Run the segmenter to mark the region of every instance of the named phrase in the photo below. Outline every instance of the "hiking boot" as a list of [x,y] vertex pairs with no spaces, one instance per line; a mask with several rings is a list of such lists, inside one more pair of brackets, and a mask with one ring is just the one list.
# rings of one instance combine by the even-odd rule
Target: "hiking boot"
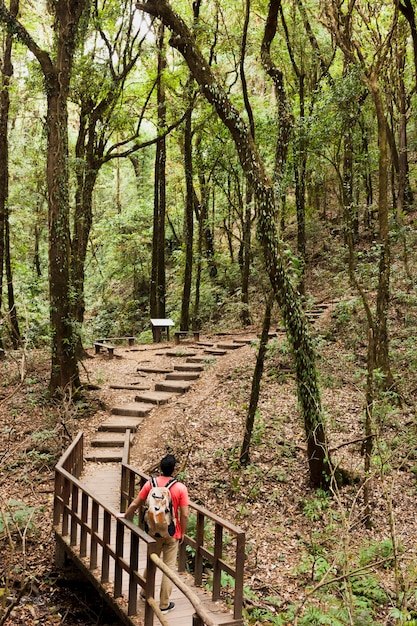
[[168,606],[168,607],[163,608],[159,609],[161,610],[161,613],[165,614],[171,611],[175,608],[175,604],[174,602],[170,602]]

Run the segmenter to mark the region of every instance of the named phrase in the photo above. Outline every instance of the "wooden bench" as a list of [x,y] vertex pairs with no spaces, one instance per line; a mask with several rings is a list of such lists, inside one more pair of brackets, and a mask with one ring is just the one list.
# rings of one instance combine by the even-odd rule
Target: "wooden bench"
[[192,332],[194,340],[198,342],[200,338],[200,334],[199,331],[185,331],[179,330],[181,331],[176,331],[174,334],[174,341],[177,346],[180,342],[181,337],[186,337],[190,335]]
[[97,341],[100,343],[118,342],[122,342],[126,341],[127,342],[129,346],[133,346],[135,342],[135,337],[133,336],[124,336],[120,337],[111,337],[101,338]]
[[96,354],[100,354],[102,348],[107,349],[108,353],[109,359],[112,359],[114,355],[115,346],[110,345],[100,341],[99,341],[95,343],[95,352]]

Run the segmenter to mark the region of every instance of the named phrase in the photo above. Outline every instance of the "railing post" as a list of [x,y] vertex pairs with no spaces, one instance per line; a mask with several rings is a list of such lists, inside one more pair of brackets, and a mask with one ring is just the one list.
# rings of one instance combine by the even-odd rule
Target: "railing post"
[[234,619],[242,619],[243,599],[244,573],[245,553],[245,532],[240,532],[236,538],[236,550],[235,573],[234,607]]
[[202,586],[203,563],[203,559],[202,554],[200,549],[204,544],[204,533],[205,517],[202,513],[198,511],[197,513],[196,530],[196,541],[195,560],[194,567],[195,565],[194,579],[196,586]]
[[137,615],[137,594],[138,596],[137,584],[135,580],[134,573],[138,571],[139,557],[139,537],[135,534],[131,533],[130,548],[130,559],[129,561],[130,565],[129,580],[128,603],[128,615]]
[[90,570],[94,570],[97,568],[98,556],[98,544],[96,536],[98,532],[99,520],[99,506],[97,502],[93,499],[92,508],[91,533],[90,561]]
[[70,483],[68,479],[64,478],[64,482],[62,490],[62,536],[66,537],[68,535],[69,519],[69,504],[71,489]]
[[221,595],[221,576],[222,570],[219,562],[222,557],[223,528],[220,524],[216,523],[215,524],[214,551],[214,558],[213,581],[212,598],[214,602],[219,599]]
[[124,546],[124,540],[125,528],[123,523],[119,519],[116,522],[116,553],[117,557],[115,561],[115,570],[114,593],[115,598],[122,596],[122,582],[123,570],[118,560],[123,558]]
[[78,523],[76,517],[77,512],[78,514],[79,494],[78,485],[72,484],[71,507],[71,521],[70,544],[71,546],[75,546],[77,543],[77,537]]
[[[152,543],[147,543],[147,554],[146,577],[146,581],[145,592],[146,598],[155,598],[155,581],[157,569],[156,565],[150,557],[151,554],[155,552],[156,548],[156,543],[155,541]],[[146,601],[144,621],[144,626],[153,626],[154,618],[154,612],[151,605]]]
[[109,550],[111,534],[111,516],[108,511],[104,510],[103,531],[103,547],[101,575],[101,582],[105,583],[109,582]]
[[55,526],[58,525],[61,519],[61,515],[63,510],[62,504],[59,499],[62,499],[63,485],[63,478],[56,467],[55,471],[54,492],[54,502],[53,523]]
[[81,497],[81,526],[80,549],[80,557],[82,558],[86,556],[87,550],[87,531],[85,526],[87,522],[88,518],[88,511],[89,499],[86,493],[83,490]]

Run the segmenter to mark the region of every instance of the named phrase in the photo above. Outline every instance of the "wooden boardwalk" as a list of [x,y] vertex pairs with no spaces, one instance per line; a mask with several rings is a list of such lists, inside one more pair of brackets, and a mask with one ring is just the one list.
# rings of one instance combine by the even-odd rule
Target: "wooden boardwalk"
[[[79,479],[85,486],[87,490],[91,492],[109,508],[116,512],[120,511],[120,464],[89,464]],[[196,587],[192,576],[185,573],[179,573],[183,582],[193,590],[206,610],[211,614],[214,623],[220,625],[230,624],[231,616],[230,612],[225,612],[225,607],[223,603],[213,603],[207,593],[200,587]],[[171,599],[175,604],[175,609],[165,616],[170,626],[186,626],[193,623],[194,608],[190,601],[174,585]],[[137,606],[138,612],[136,617],[129,619],[135,624],[142,624],[144,619],[145,604],[141,600]],[[146,564],[146,551],[139,548],[139,572],[144,571]],[[128,594],[129,577],[124,571],[122,587],[122,596],[126,598]],[[156,576],[155,587],[155,598],[159,597],[162,574],[158,572]],[[111,526],[112,545],[115,550],[116,519],[112,519]],[[130,546],[130,537],[125,537],[123,553],[128,554]],[[110,568],[110,585],[114,578],[114,567]],[[102,528],[104,518],[102,514],[99,520],[99,529]],[[99,549],[98,560],[100,561],[102,555]],[[237,623],[234,619],[233,624]]]
[[[100,425],[88,451],[84,451],[84,440],[81,432],[65,453],[55,468],[54,525],[57,548],[57,564],[62,565],[69,558],[109,604],[122,622],[128,626],[152,626],[155,622],[165,626],[243,626],[242,614],[245,549],[245,536],[244,532],[194,503],[190,503],[190,511],[196,518],[195,537],[186,536],[184,543],[180,546],[178,564],[179,572],[166,572],[173,581],[171,600],[175,603],[175,609],[164,616],[159,611],[159,592],[164,564],[154,553],[155,541],[130,521],[115,517],[118,512],[125,509],[140,487],[148,477],[129,465],[129,456],[132,439],[131,433],[138,433],[142,420],[159,405],[188,391],[192,380],[196,380],[204,371],[203,365],[209,354],[220,356],[250,341],[246,339],[215,347],[200,343],[193,352],[182,349],[181,354],[185,362],[179,363],[179,354],[175,351],[173,367],[157,373],[166,374],[166,382],[158,382],[151,391],[148,384],[142,387],[122,386],[129,392],[139,391],[135,398],[113,408],[108,418]],[[234,580],[234,590],[229,587],[225,597],[222,591],[223,573]],[[211,572],[211,592],[203,587],[206,569]],[[146,586],[142,574],[146,566],[148,571]],[[212,538],[206,539],[206,528],[211,529]],[[146,592],[147,602],[140,599],[140,592]],[[186,565],[190,561],[192,574],[186,572]],[[224,600],[226,596],[231,604],[226,605]],[[145,372],[146,368],[139,367],[138,371]]]
[[[116,517],[121,504],[130,501],[129,493],[137,493],[138,480],[143,483],[146,477],[126,463],[88,464],[84,471],[83,434],[79,434],[57,465],[55,473],[54,524],[56,544],[56,563],[62,567],[69,558],[98,591],[118,616],[121,622],[129,626],[152,626],[157,620],[163,626],[242,626],[243,578],[245,541],[244,532],[222,520],[194,503],[190,503],[191,512],[196,516],[196,538],[186,536],[179,553],[180,573],[174,573],[169,570],[173,583],[172,600],[176,605],[174,610],[166,615],[158,614],[158,602],[163,563],[153,556],[155,541],[130,521]],[[221,587],[222,571],[235,579],[233,610],[221,600]],[[228,533],[235,537],[235,553],[234,562],[224,558],[224,542]],[[212,568],[212,596],[202,587],[204,569],[208,566]],[[212,549],[205,544],[206,521],[212,523],[214,542]],[[186,554],[187,547],[193,551],[193,576],[185,572]],[[131,433],[127,432],[124,456],[128,457]],[[149,600],[145,602],[140,599],[140,592],[146,590]],[[142,576],[145,565],[148,569],[147,587]],[[228,535],[228,553],[230,548]]]

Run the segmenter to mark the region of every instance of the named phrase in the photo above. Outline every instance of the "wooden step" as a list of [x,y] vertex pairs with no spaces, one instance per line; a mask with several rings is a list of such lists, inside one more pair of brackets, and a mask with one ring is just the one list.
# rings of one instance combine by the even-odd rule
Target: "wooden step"
[[172,393],[160,391],[149,391],[139,395],[134,398],[137,403],[149,403],[154,405],[158,405],[165,404],[172,398]]
[[[116,448],[123,447],[125,442],[125,433],[111,432],[97,432],[94,438],[91,442],[91,446],[96,447]],[[133,440],[131,437],[131,444]]]
[[155,390],[160,392],[175,393],[175,394],[187,392],[190,388],[191,384],[185,381],[165,381],[163,382],[159,382],[155,384]]
[[214,348],[213,349],[209,348],[208,348],[204,350],[205,353],[217,356],[222,356],[226,354],[227,352],[227,350],[222,350]]
[[111,417],[105,421],[98,427],[98,431],[113,432],[117,432],[124,433],[128,428],[132,432],[136,432],[143,419],[138,417],[130,417],[125,415],[119,416]]
[[147,403],[142,403],[138,401],[138,402],[127,403],[122,405],[117,406],[112,408],[111,413],[115,415],[129,416],[134,417],[144,417],[149,414],[151,410],[155,408],[154,404]]
[[124,390],[137,391],[146,390],[150,388],[150,385],[145,385],[141,383],[129,385],[128,384],[124,385],[113,384],[109,386],[111,389],[120,390]]
[[121,462],[123,457],[123,448],[94,448],[86,452],[84,457],[86,461],[95,462]]
[[166,380],[178,381],[181,380],[185,381],[188,380],[195,380],[199,378],[200,377],[200,373],[188,372],[174,372],[166,375]]
[[142,367],[138,367],[137,370],[138,372],[153,373],[158,373],[165,374],[173,371],[172,368],[168,368],[152,366],[144,366]]
[[217,349],[226,350],[232,350],[237,349],[241,347],[242,346],[238,344],[233,342],[234,343],[221,343],[217,344]]
[[236,338],[232,340],[234,341],[232,342],[237,343],[243,345],[249,345],[255,340],[253,339],[238,339]]
[[204,371],[204,367],[202,365],[196,364],[190,364],[184,363],[186,364],[179,364],[174,366],[174,370],[178,372],[193,372],[195,373]]
[[188,357],[192,357],[196,355],[196,352],[191,351],[187,350],[182,350],[179,348],[175,349],[177,350],[168,351],[164,354],[169,357],[174,357],[178,358],[183,357],[181,358]]
[[205,363],[209,360],[207,357],[201,356],[197,356],[195,357],[190,357],[186,359],[186,363],[204,364]]

